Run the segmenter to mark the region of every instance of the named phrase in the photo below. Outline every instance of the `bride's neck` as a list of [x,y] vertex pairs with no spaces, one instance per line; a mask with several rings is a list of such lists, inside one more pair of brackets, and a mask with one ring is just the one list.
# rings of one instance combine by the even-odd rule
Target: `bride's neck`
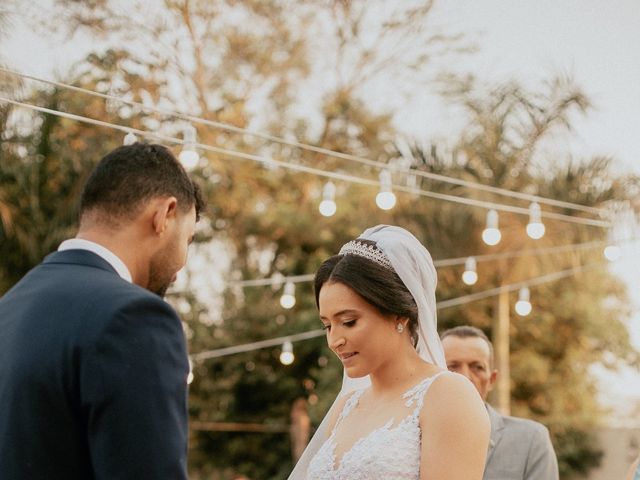
[[407,388],[412,386],[417,380],[429,375],[436,367],[427,363],[419,356],[415,350],[411,349],[410,351],[404,351],[393,357],[376,371],[371,373],[372,392],[377,395],[383,395],[399,391],[403,391]]

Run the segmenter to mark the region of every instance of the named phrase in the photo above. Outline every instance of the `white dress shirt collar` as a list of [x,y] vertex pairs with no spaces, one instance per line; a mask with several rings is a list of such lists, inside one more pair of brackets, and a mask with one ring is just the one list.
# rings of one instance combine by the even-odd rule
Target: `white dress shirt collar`
[[62,242],[58,249],[60,251],[75,249],[86,250],[93,252],[109,263],[115,270],[119,276],[131,283],[132,283],[132,277],[129,270],[123,261],[115,254],[105,247],[94,242],[83,239],[73,238]]

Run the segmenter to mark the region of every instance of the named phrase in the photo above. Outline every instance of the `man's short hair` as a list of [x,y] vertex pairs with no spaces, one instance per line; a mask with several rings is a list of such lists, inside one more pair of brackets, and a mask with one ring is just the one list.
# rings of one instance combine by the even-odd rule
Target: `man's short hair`
[[80,205],[80,216],[88,212],[97,212],[114,221],[135,217],[144,202],[159,196],[176,196],[179,211],[188,212],[194,205],[198,219],[204,204],[200,190],[188,175],[180,163],[167,147],[156,144],[135,143],[131,145],[121,146],[106,155],[98,164],[89,176],[82,195]]
[[478,328],[471,326],[466,325],[464,326],[458,326],[444,331],[440,337],[442,341],[449,336],[454,336],[460,338],[480,338],[484,340],[487,344],[489,348],[490,354],[490,366],[493,370],[494,366],[494,352],[492,343],[485,333]]

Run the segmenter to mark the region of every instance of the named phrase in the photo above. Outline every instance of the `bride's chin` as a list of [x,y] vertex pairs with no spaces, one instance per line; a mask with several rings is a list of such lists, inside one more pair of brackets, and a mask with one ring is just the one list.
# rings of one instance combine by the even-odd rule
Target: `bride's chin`
[[345,368],[345,371],[348,377],[353,379],[357,378],[361,378],[366,376],[369,375],[369,372],[364,372],[359,369],[355,369]]

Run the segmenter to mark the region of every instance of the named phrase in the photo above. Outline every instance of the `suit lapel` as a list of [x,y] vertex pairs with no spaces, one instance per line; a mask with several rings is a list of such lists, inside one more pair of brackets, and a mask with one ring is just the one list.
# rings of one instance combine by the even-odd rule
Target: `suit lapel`
[[495,447],[499,442],[503,434],[504,422],[502,416],[489,405],[487,403],[486,406],[489,416],[491,426],[491,430],[489,446],[487,457],[487,464],[489,461],[494,451]]

